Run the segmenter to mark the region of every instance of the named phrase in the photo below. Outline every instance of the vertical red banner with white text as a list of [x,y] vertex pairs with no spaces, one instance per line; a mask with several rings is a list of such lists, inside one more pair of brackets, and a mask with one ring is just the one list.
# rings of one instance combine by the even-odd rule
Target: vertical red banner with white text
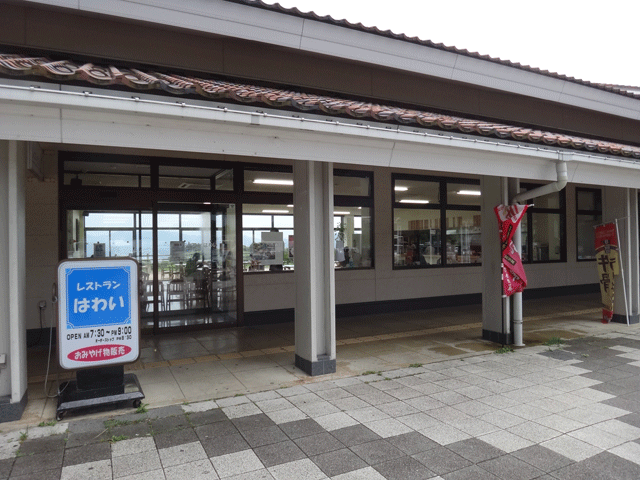
[[522,292],[527,285],[527,281],[521,258],[512,240],[515,233],[529,205],[498,205],[494,209],[499,224],[502,258],[502,269],[503,291],[506,296],[510,296],[515,293]]

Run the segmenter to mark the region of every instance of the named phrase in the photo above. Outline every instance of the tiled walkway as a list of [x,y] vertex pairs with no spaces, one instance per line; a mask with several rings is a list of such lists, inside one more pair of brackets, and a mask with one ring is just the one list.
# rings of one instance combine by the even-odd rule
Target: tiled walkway
[[63,423],[0,434],[0,479],[244,479],[308,480],[442,479],[446,480],[523,479],[639,479],[640,470],[640,327],[603,326],[597,335],[573,339],[561,345],[527,347],[510,354],[486,353],[363,375],[317,381],[245,395],[176,405],[106,418],[82,418]]
[[[190,334],[143,336],[141,360],[125,368],[138,376],[149,404],[152,408],[189,402],[221,398],[238,394],[246,394],[323,380],[309,377],[294,366],[293,323],[260,327],[194,332]],[[337,327],[337,372],[331,379],[348,377],[370,371],[385,371],[405,367],[412,364],[424,364],[455,358],[462,358],[493,351],[500,345],[481,340],[480,306],[468,306],[339,319]],[[565,298],[530,301],[525,303],[525,343],[532,345],[538,344],[553,336],[572,338],[602,331],[599,320],[598,296],[584,295]],[[28,369],[29,385],[29,403],[21,421],[13,425],[13,429],[55,419],[56,368],[51,367],[47,385],[48,399],[44,392],[44,383],[47,364],[47,349],[29,351]],[[62,381],[73,374],[63,371],[60,375]],[[609,331],[623,327],[611,325],[604,331]],[[54,352],[52,365],[57,364]]]

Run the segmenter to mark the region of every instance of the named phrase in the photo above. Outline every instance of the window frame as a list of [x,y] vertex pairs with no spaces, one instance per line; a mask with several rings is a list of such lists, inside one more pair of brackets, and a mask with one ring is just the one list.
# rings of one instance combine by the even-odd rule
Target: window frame
[[[578,229],[578,220],[580,215],[589,215],[600,216],[600,223],[602,223],[603,208],[602,203],[603,193],[601,188],[591,187],[575,187],[575,211],[576,233],[576,251],[575,253],[577,262],[594,262],[597,258],[578,258],[578,248],[579,244]],[[600,204],[600,210],[587,210],[579,209],[578,198],[578,192],[590,192],[595,194],[596,204]]]
[[[522,243],[526,241],[527,249],[527,258],[524,258],[523,251],[520,252],[523,264],[527,264],[531,265],[536,264],[563,263],[567,263],[567,240],[566,197],[566,188],[557,192],[559,196],[559,208],[549,208],[535,207],[535,198],[527,201],[529,207],[525,213],[528,226],[526,238],[522,235]],[[560,259],[556,260],[538,261],[533,261],[533,213],[540,214],[555,214],[559,215],[560,223]],[[544,185],[535,183],[521,182],[519,186],[524,187],[529,191]]]
[[[391,221],[391,231],[395,239],[395,209],[416,210],[436,210],[440,212],[440,225],[441,239],[443,231],[446,238],[447,224],[447,211],[455,210],[460,211],[474,211],[481,215],[481,205],[463,205],[449,202],[447,190],[447,184],[460,184],[474,186],[481,190],[480,179],[452,177],[433,176],[399,173],[392,173],[391,184],[391,206],[392,210]],[[395,186],[397,180],[406,180],[438,183],[438,204],[415,204],[399,203]],[[420,265],[395,265],[396,244],[392,240],[391,251],[392,270],[408,270],[442,268],[461,268],[478,267],[482,265],[482,255],[479,263],[448,263],[446,249],[440,249],[440,264]],[[482,236],[482,224],[479,231]]]
[[[371,216],[370,225],[370,257],[371,265],[367,267],[363,266],[350,268],[333,268],[336,271],[370,270],[375,269],[375,219],[374,196],[374,175],[373,171],[361,170],[339,169],[333,169],[333,176],[356,177],[369,179],[369,190],[368,195],[364,196],[350,195],[334,195],[334,212],[337,207],[363,207],[368,208]],[[336,230],[334,229],[334,235]]]

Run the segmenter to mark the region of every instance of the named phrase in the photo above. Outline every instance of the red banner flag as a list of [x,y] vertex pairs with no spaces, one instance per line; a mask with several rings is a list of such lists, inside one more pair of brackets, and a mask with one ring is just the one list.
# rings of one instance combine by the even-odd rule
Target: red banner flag
[[512,239],[521,220],[529,205],[498,205],[494,209],[499,224],[502,256],[502,269],[503,291],[506,296],[510,296],[518,292],[522,292],[527,285],[527,281],[520,255],[515,248]]

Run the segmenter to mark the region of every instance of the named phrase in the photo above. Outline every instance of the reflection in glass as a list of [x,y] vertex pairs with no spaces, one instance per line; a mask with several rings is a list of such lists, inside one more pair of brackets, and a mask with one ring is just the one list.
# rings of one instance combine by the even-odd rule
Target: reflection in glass
[[447,264],[460,264],[481,263],[481,215],[479,211],[450,210],[446,210],[446,246]]
[[561,260],[560,214],[536,213],[534,212],[532,216],[532,234],[533,238],[532,249],[532,262],[538,262],[557,261]]
[[595,259],[595,231],[594,226],[598,225],[602,223],[602,215],[583,215],[579,214],[577,217],[577,258],[580,260]]
[[292,271],[294,267],[294,246],[293,207],[284,205],[244,204],[242,220],[243,270],[250,272]]
[[439,182],[435,182],[401,179],[399,178],[394,180],[394,184],[395,202],[403,203],[430,204],[440,204],[439,191]]
[[441,229],[440,210],[394,208],[394,266],[401,266],[422,267],[441,264]]
[[334,208],[334,232],[335,268],[368,268],[372,266],[371,236],[371,218],[370,209],[365,207],[343,207],[342,206]]

